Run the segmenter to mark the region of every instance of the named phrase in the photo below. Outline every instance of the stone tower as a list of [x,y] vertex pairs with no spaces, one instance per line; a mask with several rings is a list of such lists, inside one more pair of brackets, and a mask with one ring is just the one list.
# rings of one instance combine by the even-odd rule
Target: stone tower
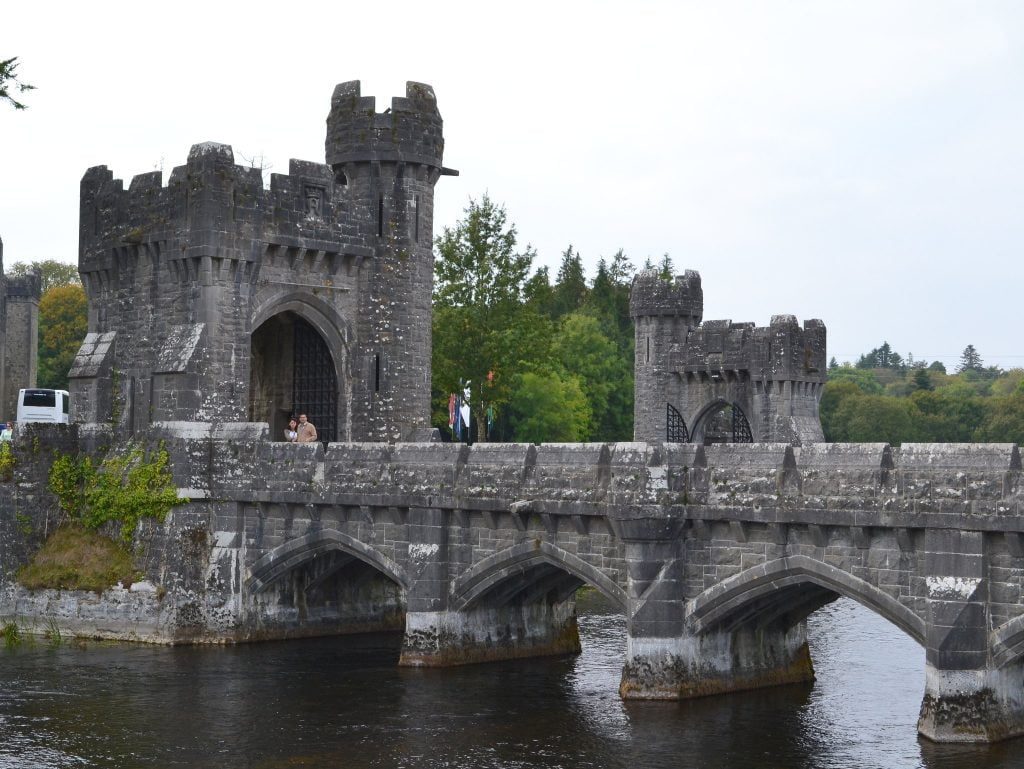
[[90,302],[89,332],[70,373],[74,421],[111,422],[129,435],[155,421],[268,422],[276,439],[292,414],[307,413],[324,440],[401,440],[429,425],[431,256],[433,185],[444,171],[442,123],[431,87],[414,83],[380,115],[372,99],[361,97],[357,80],[336,87],[328,120],[327,163],[291,160],[288,174],[273,174],[265,190],[261,170],[235,165],[231,146],[209,142],[192,146],[186,165],[174,169],[164,187],[159,171],[134,177],[128,189],[104,166],[89,169],[82,180],[79,267]]
[[774,315],[768,328],[728,320],[702,321],[703,299],[700,275],[689,269],[673,281],[664,280],[657,272],[647,271],[637,276],[631,290],[630,311],[635,323],[635,385],[634,440],[710,443],[723,442],[786,442],[798,445],[824,441],[817,408],[826,376],[826,328],[820,320],[807,320],[801,329],[793,315]]
[[16,277],[6,277],[3,268],[3,243],[0,239],[0,422],[16,419],[18,393],[21,388],[36,387],[38,338],[38,310],[41,288],[40,276],[34,273]]
[[353,205],[370,214],[376,270],[369,274],[360,299],[355,331],[361,342],[353,395],[353,420],[371,426],[367,439],[394,440],[409,436],[408,427],[429,428],[432,336],[431,331],[433,271],[433,187],[441,175],[456,173],[442,167],[443,145],[442,122],[431,86],[409,82],[405,98],[393,98],[389,109],[377,114],[374,97],[362,97],[358,80],[336,86],[327,123],[326,160]]

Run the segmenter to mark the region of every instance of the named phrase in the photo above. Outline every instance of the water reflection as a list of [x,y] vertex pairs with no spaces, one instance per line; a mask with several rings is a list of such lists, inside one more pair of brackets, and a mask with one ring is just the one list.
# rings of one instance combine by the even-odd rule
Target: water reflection
[[160,648],[139,646],[31,647],[0,653],[0,767],[307,767],[710,767],[757,767],[987,769],[1022,766],[1023,740],[982,747],[933,745],[917,738],[915,725],[923,687],[923,651],[894,627],[850,601],[839,601],[812,615],[809,632],[818,676],[817,683],[678,703],[620,702],[617,692],[625,646],[623,618],[599,603],[584,603],[580,624],[585,651],[579,658],[530,660],[443,670],[397,669],[399,639],[392,634],[216,648]]

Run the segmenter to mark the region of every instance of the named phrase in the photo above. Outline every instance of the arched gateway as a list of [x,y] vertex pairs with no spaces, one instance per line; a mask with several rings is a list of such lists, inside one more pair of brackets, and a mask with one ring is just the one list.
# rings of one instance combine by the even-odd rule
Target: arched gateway
[[295,312],[287,311],[271,317],[253,332],[251,346],[250,421],[270,423],[272,437],[280,439],[289,419],[304,412],[316,427],[320,441],[329,442],[339,439],[346,399],[339,387],[339,372],[345,370],[335,359],[328,345],[317,329]]

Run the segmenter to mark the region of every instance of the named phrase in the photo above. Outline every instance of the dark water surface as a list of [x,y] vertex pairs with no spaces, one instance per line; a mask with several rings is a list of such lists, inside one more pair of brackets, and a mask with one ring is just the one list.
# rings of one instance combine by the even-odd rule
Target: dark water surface
[[680,703],[622,703],[616,695],[624,653],[624,619],[597,606],[582,610],[580,622],[584,651],[579,658],[520,661],[442,670],[397,669],[398,637],[368,636],[223,647],[48,646],[44,641],[0,652],[0,767],[251,767],[261,769],[288,767],[566,767],[850,768],[854,767],[967,769],[1024,768],[1024,739],[986,747],[939,746],[917,738],[915,725],[923,689],[923,650],[901,632],[851,601],[841,600],[812,615],[809,629],[818,678],[813,686],[787,687]]

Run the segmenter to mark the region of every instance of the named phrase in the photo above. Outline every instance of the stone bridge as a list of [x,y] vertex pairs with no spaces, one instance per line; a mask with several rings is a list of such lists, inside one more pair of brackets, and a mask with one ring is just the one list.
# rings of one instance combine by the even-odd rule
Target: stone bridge
[[150,572],[170,590],[156,633],[169,641],[244,640],[387,629],[404,630],[401,664],[438,666],[578,651],[574,590],[590,584],[622,609],[628,620],[628,651],[620,691],[626,699],[676,699],[813,679],[804,623],[809,613],[840,596],[850,597],[893,623],[926,648],[926,690],[919,727],[924,736],[943,741],[995,740],[1024,730],[1024,496],[1019,449],[1013,445],[757,444],[476,444],[290,444],[269,442],[260,424],[162,423],[153,427],[172,453],[178,482],[193,502],[175,511],[173,521],[149,531]]

